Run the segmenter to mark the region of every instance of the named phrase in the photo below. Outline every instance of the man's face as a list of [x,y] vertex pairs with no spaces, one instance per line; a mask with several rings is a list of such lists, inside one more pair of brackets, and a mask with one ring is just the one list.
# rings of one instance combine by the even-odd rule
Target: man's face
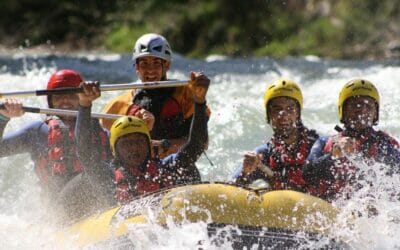
[[122,161],[122,164],[126,167],[138,167],[146,161],[149,157],[149,144],[147,136],[143,134],[137,133],[132,133],[123,136],[117,140],[115,149],[117,153],[118,158]]
[[59,109],[76,110],[78,109],[79,105],[79,98],[78,94],[61,94],[59,95],[52,95],[50,98],[51,103],[53,108]]
[[346,127],[358,130],[364,129],[373,125],[375,118],[377,118],[377,113],[378,111],[376,103],[373,98],[366,96],[358,96],[356,97],[352,97],[346,100],[343,108],[343,117],[344,123]]
[[150,56],[146,56],[138,59],[136,64],[135,65],[136,72],[142,82],[160,81],[164,78],[165,78],[166,73],[169,69],[170,65],[170,63],[162,59],[155,57]]
[[300,110],[297,101],[291,98],[287,97],[278,97],[271,100],[268,104],[268,114],[270,121],[270,123],[275,133],[284,134],[292,131],[296,128],[296,124],[300,117]]

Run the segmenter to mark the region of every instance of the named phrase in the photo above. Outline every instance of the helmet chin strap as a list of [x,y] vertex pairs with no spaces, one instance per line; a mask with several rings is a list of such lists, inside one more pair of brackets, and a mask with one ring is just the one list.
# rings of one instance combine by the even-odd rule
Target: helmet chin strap
[[355,128],[355,125],[352,125],[352,124],[349,120],[345,118],[344,120],[345,134],[347,136],[355,137],[359,137],[367,135],[371,132],[371,130],[375,124],[377,122],[372,122],[371,124],[367,124],[367,126],[363,128]]
[[369,126],[365,128],[361,129],[357,129],[349,127],[345,125],[344,135],[346,136],[355,137],[353,138],[367,137],[370,135],[372,128],[373,130],[372,126]]
[[167,79],[167,71],[165,69],[164,64],[162,64],[162,74],[161,81],[166,81]]
[[[148,157],[142,162],[138,165],[139,168],[141,172],[145,171],[146,167],[149,162],[151,158],[150,156]],[[130,168],[130,164],[127,163],[122,160],[121,157],[117,156],[115,160],[116,162],[126,169]]]
[[153,146],[152,149],[153,149],[150,153],[150,157],[154,159],[160,159],[159,152],[159,146],[157,145],[158,146]]
[[296,136],[299,130],[297,129],[299,128],[294,128],[292,129],[285,129],[277,131],[274,133],[274,137],[280,140],[285,140],[289,139],[294,136]]
[[[153,152],[155,153],[156,157],[156,159],[159,159],[158,152],[158,148],[157,151],[153,151],[152,150],[151,141],[146,142],[148,143],[148,155],[144,161],[140,166],[141,166],[141,171],[144,171],[145,170],[147,165],[153,158]],[[154,146],[153,149],[154,150]]]
[[[148,154],[145,160],[139,164],[139,167],[141,171],[143,171],[145,170],[147,165],[149,161],[153,159],[153,152],[156,152],[151,150],[151,143],[149,140],[147,143],[148,150]],[[125,168],[126,166],[124,165],[129,165],[129,163],[123,161],[120,155],[120,154],[116,148],[115,153],[115,162],[124,167]],[[157,154],[157,160],[158,158],[158,151]]]

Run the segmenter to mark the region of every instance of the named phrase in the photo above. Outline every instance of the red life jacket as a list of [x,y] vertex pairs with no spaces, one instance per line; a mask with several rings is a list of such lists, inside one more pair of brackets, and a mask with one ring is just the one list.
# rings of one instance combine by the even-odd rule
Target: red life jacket
[[180,103],[173,97],[174,89],[172,88],[167,91],[158,92],[150,91],[147,94],[146,91],[139,91],[134,98],[134,103],[128,109],[127,115],[136,115],[139,110],[143,108],[151,112],[155,118],[155,122],[151,134],[152,139],[161,139],[170,138],[168,139],[184,137],[188,135],[190,126],[190,122],[185,121],[185,117]]
[[268,165],[274,172],[274,176],[270,182],[274,190],[289,189],[300,191],[307,191],[306,183],[303,178],[302,173],[302,166],[305,162],[307,158],[309,151],[310,145],[306,133],[302,133],[302,138],[299,145],[296,153],[293,157],[293,152],[287,150],[284,144],[273,138],[272,141],[273,149],[268,161]]
[[[378,151],[379,142],[377,141],[376,141],[372,143],[367,143],[369,142],[369,138],[361,138],[358,140],[359,144],[358,151],[363,152],[365,157],[372,158],[376,158]],[[324,147],[323,152],[324,154],[332,152],[334,144],[335,144],[334,139],[334,137],[330,137],[326,143]],[[338,136],[339,138],[344,137],[342,133],[341,132]],[[366,149],[365,146],[369,146]]]
[[[54,185],[60,189],[70,180],[84,170],[78,158],[77,153],[77,149],[74,140],[74,127],[68,127],[57,117],[51,117],[45,121],[47,122],[49,129],[47,142],[48,144],[48,150],[39,157],[35,170],[43,187],[50,188],[49,185]],[[93,140],[103,148],[101,158],[105,161],[108,157],[107,151],[108,143],[108,138],[106,133],[102,130],[102,132],[97,136],[93,136]]]
[[158,166],[156,161],[152,160],[146,166],[144,170],[136,169],[130,169],[128,170],[122,167],[117,168],[115,171],[116,197],[119,202],[123,204],[131,201],[134,197],[157,191],[162,188],[171,187],[173,184],[172,180],[168,180],[160,170]]
[[[358,169],[355,165],[345,158],[337,159],[338,163],[333,166],[332,171],[335,178],[334,180],[324,180],[320,181],[319,186],[319,194],[327,197],[331,197],[343,191],[343,189],[347,187],[352,184],[355,180]],[[373,131],[369,137],[364,137],[358,138],[358,146],[356,150],[362,153],[367,164],[370,160],[372,164],[378,157],[379,148],[381,143],[385,143],[386,142],[398,148],[398,142],[391,137],[384,133],[380,131],[377,132]],[[322,153],[324,154],[331,153],[335,144],[334,137],[330,137],[327,141],[323,149]],[[344,136],[342,132],[338,136],[339,139]]]

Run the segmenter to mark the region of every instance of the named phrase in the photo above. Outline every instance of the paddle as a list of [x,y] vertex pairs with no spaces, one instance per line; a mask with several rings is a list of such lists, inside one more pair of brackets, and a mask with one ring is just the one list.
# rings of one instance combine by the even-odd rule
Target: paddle
[[[55,109],[49,109],[33,107],[29,107],[23,106],[22,109],[26,112],[33,113],[37,113],[51,115],[56,115],[73,116],[77,116],[78,112],[78,111],[73,110]],[[108,119],[112,119],[114,120],[119,118],[123,115],[108,114],[98,113],[91,113],[91,117],[95,118]],[[5,109],[4,104],[0,104],[0,109]]]
[[260,164],[259,169],[263,172],[269,177],[274,177],[274,173],[271,168],[270,168],[267,166],[263,164]]
[[[145,89],[162,88],[184,86],[189,83],[189,80],[170,80],[168,81],[159,81],[139,83],[130,83],[114,84],[110,84],[100,85],[100,90],[103,91],[128,90],[126,89]],[[21,91],[0,93],[0,98],[7,97],[32,96],[38,96],[60,94],[66,94],[79,93],[83,92],[83,87],[67,87],[69,88],[64,88],[48,90]]]

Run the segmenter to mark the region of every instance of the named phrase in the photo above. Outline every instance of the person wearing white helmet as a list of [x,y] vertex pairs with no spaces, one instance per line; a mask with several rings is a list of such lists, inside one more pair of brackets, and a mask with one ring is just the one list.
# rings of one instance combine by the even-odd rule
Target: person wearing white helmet
[[[151,112],[155,118],[154,126],[151,132],[152,141],[153,145],[158,145],[160,157],[176,152],[187,140],[189,133],[191,120],[194,110],[194,104],[192,97],[190,85],[189,86],[177,87],[154,89],[144,89],[129,91],[115,98],[108,103],[102,112],[108,113],[138,116],[143,109]],[[142,36],[136,41],[133,52],[133,62],[136,73],[142,82],[157,81],[167,80],[167,72],[170,68],[171,64],[172,50],[167,40],[159,34],[150,33]],[[195,72],[191,72],[191,78],[194,82],[208,80],[208,79],[203,73]],[[112,122],[111,120],[102,120],[103,127],[110,129]],[[207,116],[211,113],[207,107]]]
[[154,33],[150,33],[144,35],[139,38],[135,44],[133,55],[133,61],[135,62],[137,59],[149,56],[159,58],[165,60],[167,65],[169,66],[171,59],[172,51],[170,46],[167,40],[162,36]]

